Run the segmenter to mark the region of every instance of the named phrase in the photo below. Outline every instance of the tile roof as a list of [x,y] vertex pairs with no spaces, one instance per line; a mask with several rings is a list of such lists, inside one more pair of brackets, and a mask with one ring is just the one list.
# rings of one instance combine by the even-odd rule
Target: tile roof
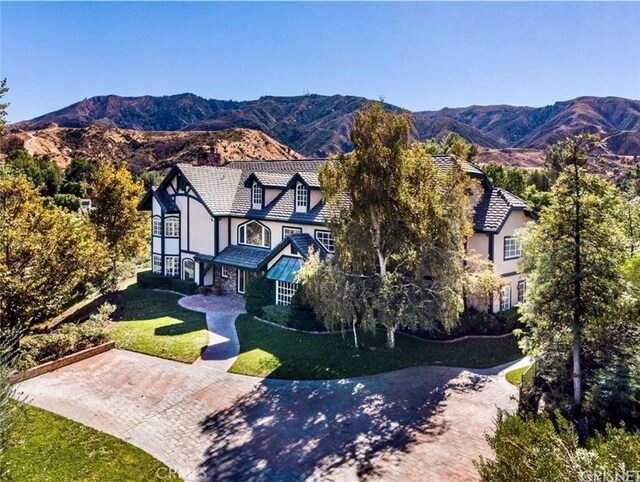
[[313,238],[307,233],[302,233],[300,234],[293,234],[287,237],[291,243],[301,255],[305,258],[307,258],[310,248],[319,253],[321,257],[326,257],[326,251],[320,243]]
[[[315,160],[275,161],[239,161],[231,162],[224,167],[196,166],[185,164],[177,164],[179,168],[214,215],[225,215],[286,222],[323,225],[328,222],[335,206],[320,201],[307,212],[295,212],[293,189],[285,189],[262,209],[252,209],[250,188],[245,187],[245,182],[253,173],[263,184],[275,186],[285,185],[297,174],[311,187],[319,186],[318,172],[327,160]],[[504,190],[492,187],[483,171],[470,163],[463,161],[463,167],[469,175],[483,180],[484,192],[476,207],[474,217],[474,229],[480,232],[497,232],[512,210],[528,210],[526,203],[518,197]],[[449,156],[433,156],[434,161],[440,168],[445,169],[452,165],[453,159]],[[340,203],[348,202],[348,198],[343,198]]]
[[269,255],[271,251],[267,249],[240,245],[229,245],[221,252],[217,256],[213,257],[211,261],[217,264],[252,270],[257,270],[261,265],[265,258]]
[[177,168],[181,171],[209,209],[213,215],[222,215],[226,214],[230,211],[234,198],[234,193],[239,187],[242,175],[242,171],[238,169],[232,169],[224,167],[200,166],[196,166],[181,163],[177,164]]
[[520,198],[500,188],[491,188],[485,190],[480,200],[475,208],[474,219],[474,229],[478,232],[498,232],[506,220],[510,213],[514,210],[521,210],[528,211],[528,205]]

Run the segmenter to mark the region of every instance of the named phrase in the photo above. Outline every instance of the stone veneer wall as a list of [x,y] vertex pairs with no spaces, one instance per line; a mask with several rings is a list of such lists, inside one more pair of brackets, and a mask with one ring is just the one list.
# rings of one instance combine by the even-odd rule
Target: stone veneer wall
[[214,266],[214,273],[215,279],[214,284],[217,284],[221,286],[221,294],[227,295],[236,294],[237,292],[237,271],[235,268],[227,267],[228,278],[223,278],[220,276],[221,268],[220,266]]

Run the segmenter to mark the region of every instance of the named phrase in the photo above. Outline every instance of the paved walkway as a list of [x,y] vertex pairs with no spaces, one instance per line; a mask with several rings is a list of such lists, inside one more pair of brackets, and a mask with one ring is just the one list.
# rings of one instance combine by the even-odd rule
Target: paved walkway
[[206,313],[206,319],[210,338],[209,345],[195,364],[205,364],[209,367],[226,373],[238,357],[240,346],[235,327],[235,320],[239,314],[245,313],[243,298],[232,296],[213,296],[195,295],[181,298],[178,302],[183,308]]
[[439,482],[478,480],[472,461],[481,455],[492,455],[483,435],[492,429],[497,407],[515,409],[516,389],[505,381],[500,370],[468,370],[440,367],[420,367],[360,379],[317,382],[294,382],[267,380],[224,373],[205,364],[189,365],[126,351],[113,350],[19,384],[17,388],[30,403],[124,439],[148,452],[179,472],[185,480],[244,481],[354,480],[429,481]]

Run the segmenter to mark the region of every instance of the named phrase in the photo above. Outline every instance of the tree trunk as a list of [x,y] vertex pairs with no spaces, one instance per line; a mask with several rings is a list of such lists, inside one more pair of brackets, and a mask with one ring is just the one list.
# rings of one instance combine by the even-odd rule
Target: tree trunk
[[352,327],[354,340],[355,348],[358,349],[359,347],[357,332],[356,327],[356,322],[355,318],[352,322]]
[[575,417],[579,416],[581,410],[582,400],[582,377],[580,357],[582,322],[581,305],[581,227],[581,197],[579,169],[576,162],[574,166],[575,196],[574,201],[575,218],[574,233],[575,252],[574,253],[574,269],[575,275],[574,286],[573,319],[572,330],[573,334],[572,351],[573,371],[572,375],[574,392],[573,412]]
[[396,348],[395,347],[395,333],[396,329],[395,326],[390,326],[392,327],[387,327],[387,348],[392,349]]
[[580,414],[582,402],[582,376],[580,356],[581,336],[581,332],[580,327],[574,324],[573,329],[572,357],[573,359],[573,371],[572,375],[573,379],[574,401],[573,405],[573,416],[577,418]]

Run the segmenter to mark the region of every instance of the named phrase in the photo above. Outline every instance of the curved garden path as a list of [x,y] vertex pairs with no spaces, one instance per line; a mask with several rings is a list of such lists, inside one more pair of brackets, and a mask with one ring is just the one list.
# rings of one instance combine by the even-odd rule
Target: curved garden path
[[195,295],[184,297],[178,300],[179,305],[187,309],[205,313],[209,336],[209,345],[205,350],[202,355],[195,363],[204,364],[208,367],[225,372],[232,366],[239,354],[240,347],[235,325],[235,321],[239,314],[245,313],[244,302],[243,298],[232,296],[212,296]]
[[492,430],[497,408],[514,410],[517,389],[504,380],[504,373],[512,364],[481,371],[447,367],[418,367],[361,378],[321,381],[288,381],[264,379],[225,373],[224,368],[237,356],[238,346],[232,319],[241,311],[236,303],[222,309],[220,298],[195,296],[181,299],[181,306],[206,312],[212,341],[199,363],[191,365],[122,350],[113,350],[15,385],[20,399],[118,437],[136,445],[176,470],[185,481],[266,481],[337,480],[432,481],[437,482],[478,480],[472,461],[481,456],[492,456],[484,435]]

